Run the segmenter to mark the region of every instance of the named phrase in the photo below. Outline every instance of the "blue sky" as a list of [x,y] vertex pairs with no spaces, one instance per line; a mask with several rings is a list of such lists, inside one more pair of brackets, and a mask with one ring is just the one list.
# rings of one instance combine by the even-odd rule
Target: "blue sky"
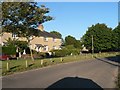
[[80,39],[86,32],[88,28],[89,27],[94,24],[99,23],[104,23],[109,26],[107,27],[115,28],[117,26],[118,22],[118,3],[116,2],[38,2],[38,5],[44,4],[46,7],[50,8],[50,13],[48,15],[54,16],[55,20],[50,21],[43,24],[45,29],[45,30],[49,32],[54,30],[60,32],[64,38],[69,35],[71,35],[75,37],[76,39]]

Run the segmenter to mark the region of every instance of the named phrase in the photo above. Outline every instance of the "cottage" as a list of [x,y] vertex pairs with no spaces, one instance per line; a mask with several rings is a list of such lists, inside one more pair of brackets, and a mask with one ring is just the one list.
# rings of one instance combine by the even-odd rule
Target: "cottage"
[[[34,37],[33,41],[32,39],[30,43],[30,47],[32,50],[36,50],[38,52],[49,52],[50,50],[57,49],[61,49],[62,39],[57,36],[50,33],[44,30],[44,29],[43,25],[39,25],[38,28],[39,31],[40,29],[40,33],[39,37]],[[17,37],[16,35],[12,35],[11,33],[3,33],[2,37],[1,35],[1,40],[0,44],[3,45],[6,43],[6,39],[11,38],[11,39],[16,38],[17,38],[22,41],[26,41],[26,39],[21,37]]]

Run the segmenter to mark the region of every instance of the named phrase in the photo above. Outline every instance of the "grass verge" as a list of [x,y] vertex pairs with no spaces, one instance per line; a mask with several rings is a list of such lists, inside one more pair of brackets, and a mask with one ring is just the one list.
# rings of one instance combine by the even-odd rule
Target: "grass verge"
[[[63,63],[71,62],[73,61],[77,61],[84,60],[93,59],[92,55],[90,54],[84,54],[82,55],[70,56],[55,58],[42,59],[38,59],[33,62],[32,60],[12,60],[4,61],[0,61],[2,64],[2,76],[7,75],[13,74],[17,72],[21,72],[33,69],[40,68],[47,66],[52,65]],[[101,58],[105,57],[114,56],[115,56],[119,54],[118,52],[114,53],[106,53],[94,54],[94,56]]]

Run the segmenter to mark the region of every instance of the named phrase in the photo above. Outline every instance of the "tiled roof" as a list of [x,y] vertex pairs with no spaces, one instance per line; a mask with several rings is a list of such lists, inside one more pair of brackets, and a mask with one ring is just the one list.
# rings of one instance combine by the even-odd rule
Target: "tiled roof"
[[45,31],[40,31],[39,36],[47,37],[51,37],[60,39],[60,37],[58,37],[58,36]]
[[37,46],[44,46],[41,44],[34,44]]

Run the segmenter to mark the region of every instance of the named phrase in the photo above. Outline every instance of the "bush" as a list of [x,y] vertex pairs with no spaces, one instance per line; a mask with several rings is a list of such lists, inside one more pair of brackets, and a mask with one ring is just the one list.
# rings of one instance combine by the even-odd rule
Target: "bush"
[[19,47],[19,51],[22,52],[25,50],[23,49],[29,48],[28,45],[29,44],[25,41],[16,41],[15,45],[18,47]]
[[70,49],[74,49],[76,48],[72,45],[68,45],[63,48]]
[[30,54],[30,48],[28,47],[24,50],[26,50],[26,54]]
[[54,57],[62,57],[67,55],[67,52],[64,50],[53,50],[52,53]]
[[32,50],[33,52],[33,57],[36,58],[40,58],[38,59],[42,58],[40,59],[45,58],[47,57],[47,56],[45,52],[38,52],[34,50]]
[[16,53],[16,47],[12,46],[3,46],[2,49],[2,53],[9,55],[15,55]]
[[69,49],[65,48],[61,50],[55,50],[51,51],[53,54],[53,56],[58,57],[63,57],[69,55],[71,55],[72,52],[72,55],[77,55],[81,52],[80,51],[79,49]]
[[74,54],[72,55],[76,55],[80,54],[80,50],[78,49],[73,49],[69,51],[71,52],[70,53]]
[[37,52],[37,56],[39,56],[39,58],[45,58],[46,56],[47,55],[43,52],[39,52],[38,54]]

